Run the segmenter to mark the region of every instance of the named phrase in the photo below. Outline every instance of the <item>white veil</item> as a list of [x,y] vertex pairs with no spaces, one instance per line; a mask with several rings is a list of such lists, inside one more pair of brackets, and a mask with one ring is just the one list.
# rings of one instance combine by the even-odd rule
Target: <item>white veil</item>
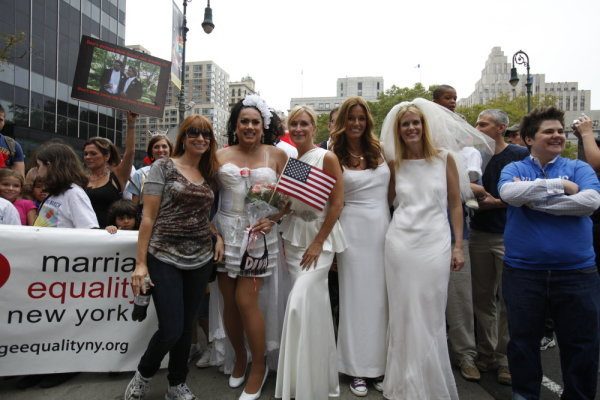
[[459,175],[461,194],[464,201],[473,197],[465,161],[459,150],[465,147],[473,147],[480,151],[483,160],[482,171],[494,152],[495,144],[493,140],[470,125],[461,116],[438,104],[422,98],[417,98],[410,102],[403,102],[394,106],[387,115],[383,123],[380,137],[386,161],[392,161],[396,158],[394,135],[394,126],[397,115],[401,109],[410,106],[414,106],[422,112],[427,120],[434,145],[437,149],[446,150],[452,155],[456,163]]

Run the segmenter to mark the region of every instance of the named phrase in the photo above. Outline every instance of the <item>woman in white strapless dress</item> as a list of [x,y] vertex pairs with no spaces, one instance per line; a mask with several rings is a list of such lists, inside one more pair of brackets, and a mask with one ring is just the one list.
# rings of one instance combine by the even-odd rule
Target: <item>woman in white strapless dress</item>
[[[245,207],[245,197],[249,188],[258,183],[274,184],[288,159],[286,153],[271,145],[273,138],[267,130],[272,115],[263,99],[251,94],[234,106],[228,123],[229,147],[219,150],[217,156],[220,165],[217,176],[220,186],[220,206],[215,219],[215,223],[225,242],[225,264],[218,268],[218,285],[223,299],[223,322],[227,335],[235,353],[235,361],[229,380],[229,387],[236,388],[244,383],[248,360],[244,341],[246,337],[252,359],[252,366],[240,400],[251,400],[260,397],[262,386],[268,374],[268,369],[265,362],[266,338],[264,317],[259,306],[259,295],[264,276],[269,276],[276,267],[278,254],[277,233],[273,226],[282,216],[283,212],[261,218],[255,222],[250,220]],[[251,256],[260,256],[265,249],[262,243],[266,242],[268,253],[268,263],[266,268],[246,268],[242,265],[243,241],[249,237],[248,227],[255,234],[257,254],[251,252]]]
[[339,280],[340,304],[338,342],[339,371],[351,377],[350,391],[357,396],[368,395],[367,379],[374,379],[374,387],[381,391],[381,378],[385,373],[388,312],[384,265],[384,241],[390,218],[388,198],[390,171],[383,158],[381,146],[372,134],[373,123],[368,104],[359,97],[352,97],[345,100],[340,107],[332,137],[331,149],[339,159],[343,169],[344,189],[344,208],[339,218],[349,248],[336,255]]
[[343,180],[338,158],[331,152],[314,146],[313,140],[316,129],[316,116],[313,110],[306,106],[297,106],[290,112],[288,124],[292,141],[297,145],[299,160],[323,170],[337,179],[324,210],[320,211],[296,199],[291,200],[292,213],[285,218],[282,227],[287,265],[294,285],[289,295],[285,314],[278,366],[275,397],[284,399],[309,400],[322,400],[330,396],[339,397],[339,386],[336,349],[328,289],[328,273],[335,253],[346,249],[346,243],[338,219],[343,206]]

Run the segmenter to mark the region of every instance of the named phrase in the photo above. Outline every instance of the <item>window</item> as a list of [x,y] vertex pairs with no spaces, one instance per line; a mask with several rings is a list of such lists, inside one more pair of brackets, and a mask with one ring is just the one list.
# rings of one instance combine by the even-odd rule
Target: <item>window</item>
[[362,82],[358,82],[357,85],[357,90],[361,91],[363,88]]
[[379,92],[380,88],[380,82],[377,82],[377,89]]

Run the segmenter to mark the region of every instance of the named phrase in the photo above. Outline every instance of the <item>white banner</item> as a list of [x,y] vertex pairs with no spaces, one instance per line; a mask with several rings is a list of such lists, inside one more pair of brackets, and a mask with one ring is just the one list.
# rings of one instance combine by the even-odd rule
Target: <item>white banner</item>
[[149,308],[147,318],[142,322],[131,321],[133,295],[130,286],[130,276],[135,266],[137,231],[119,231],[114,236],[104,230],[45,228],[0,225],[0,376],[44,373],[126,371],[135,370],[151,336],[157,328],[156,314],[152,302]]

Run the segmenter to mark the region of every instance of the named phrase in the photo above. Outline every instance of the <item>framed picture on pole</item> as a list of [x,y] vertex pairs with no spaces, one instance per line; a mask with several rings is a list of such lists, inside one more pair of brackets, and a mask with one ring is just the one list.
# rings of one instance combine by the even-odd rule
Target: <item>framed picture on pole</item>
[[81,41],[72,89],[71,97],[84,101],[153,117],[162,118],[170,76],[171,62],[120,46],[84,35]]

